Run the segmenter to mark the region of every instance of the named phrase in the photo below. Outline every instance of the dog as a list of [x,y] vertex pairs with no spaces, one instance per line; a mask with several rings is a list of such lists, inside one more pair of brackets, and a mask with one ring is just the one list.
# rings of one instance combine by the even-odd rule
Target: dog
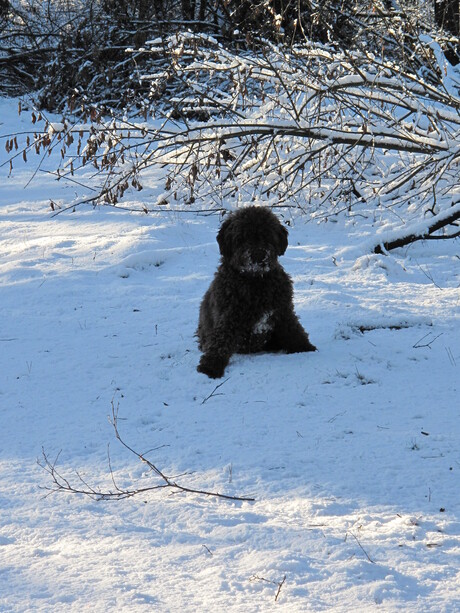
[[203,352],[197,370],[213,378],[221,378],[233,353],[250,353],[279,351],[289,353],[316,351],[316,347],[310,342],[308,334],[301,325],[294,311],[292,281],[278,261],[278,257],[284,254],[288,245],[288,232],[271,210],[266,207],[248,206],[230,214],[224,221],[217,235],[217,240],[221,255],[221,261],[213,280],[201,303],[197,333],[199,348]]

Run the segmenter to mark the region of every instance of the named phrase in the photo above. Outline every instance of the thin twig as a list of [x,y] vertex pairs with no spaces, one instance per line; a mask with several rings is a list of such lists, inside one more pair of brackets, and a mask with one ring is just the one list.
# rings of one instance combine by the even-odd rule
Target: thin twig
[[377,563],[369,556],[369,555],[363,547],[359,540],[354,533],[349,531],[347,534],[350,534],[356,541],[358,545],[363,552],[370,563],[375,564]]
[[431,349],[431,345],[441,336],[444,334],[442,333],[441,333],[436,336],[430,341],[426,343],[421,342],[432,334],[430,331],[429,333],[425,335],[420,339],[413,345],[413,348],[425,348],[427,347]]
[[217,385],[216,386],[210,394],[205,398],[203,400],[200,405],[204,405],[211,397],[214,397],[223,394],[215,394],[216,390],[220,388],[222,386],[228,381],[230,377],[229,377]]

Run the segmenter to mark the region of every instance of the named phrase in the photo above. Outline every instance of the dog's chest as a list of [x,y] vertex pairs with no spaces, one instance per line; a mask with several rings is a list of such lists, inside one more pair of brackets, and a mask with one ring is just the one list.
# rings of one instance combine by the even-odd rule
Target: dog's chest
[[262,315],[256,317],[255,320],[250,317],[247,318],[245,329],[239,341],[237,351],[241,353],[254,353],[264,350],[268,341],[271,336],[274,329],[274,311],[272,310],[262,311]]
[[260,335],[265,335],[269,333],[272,329],[272,323],[271,319],[274,311],[266,311],[260,318],[253,326],[252,330],[252,334],[257,336]]

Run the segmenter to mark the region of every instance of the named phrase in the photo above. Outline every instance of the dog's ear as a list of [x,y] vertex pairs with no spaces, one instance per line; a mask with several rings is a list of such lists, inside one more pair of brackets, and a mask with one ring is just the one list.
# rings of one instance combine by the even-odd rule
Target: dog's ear
[[227,218],[222,224],[218,233],[216,239],[218,243],[221,255],[225,258],[231,256],[232,249],[230,233],[229,231],[232,220]]
[[288,232],[286,228],[284,226],[280,225],[278,231],[278,245],[277,254],[280,256],[284,254],[287,248],[288,244]]

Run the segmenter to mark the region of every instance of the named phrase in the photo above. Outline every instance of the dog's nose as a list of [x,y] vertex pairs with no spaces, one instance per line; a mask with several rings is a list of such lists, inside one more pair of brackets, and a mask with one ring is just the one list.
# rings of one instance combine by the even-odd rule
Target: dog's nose
[[267,252],[266,249],[262,248],[257,248],[252,252],[252,256],[253,262],[254,262],[258,264],[263,264],[266,260],[267,256]]

